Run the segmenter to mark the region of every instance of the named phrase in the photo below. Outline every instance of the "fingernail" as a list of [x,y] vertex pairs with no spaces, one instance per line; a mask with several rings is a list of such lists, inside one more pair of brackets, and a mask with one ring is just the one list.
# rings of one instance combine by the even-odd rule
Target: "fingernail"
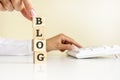
[[30,15],[33,17],[37,16],[36,15],[36,13],[33,9],[30,11]]

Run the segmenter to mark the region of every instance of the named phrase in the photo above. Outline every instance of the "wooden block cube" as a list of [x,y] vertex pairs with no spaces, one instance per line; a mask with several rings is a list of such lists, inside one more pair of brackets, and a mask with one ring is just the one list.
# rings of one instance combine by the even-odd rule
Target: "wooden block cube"
[[46,51],[46,40],[34,39],[33,40],[33,51]]
[[46,63],[47,58],[47,54],[46,51],[35,51],[33,54],[33,59],[34,57],[33,62],[33,63],[37,64],[38,63]]
[[44,40],[45,38],[45,30],[44,32],[45,28],[46,27],[33,27],[33,38],[36,39],[40,39]]
[[43,27],[44,25],[44,19],[40,17],[34,17],[33,20],[33,27],[36,27],[38,26],[41,27],[39,26]]
[[44,24],[44,20],[42,18],[38,17],[34,17],[33,20],[33,38],[32,42],[33,56],[33,61],[36,65],[36,63],[46,62],[46,54],[47,56],[46,51],[46,42],[45,37],[44,26],[43,22]]

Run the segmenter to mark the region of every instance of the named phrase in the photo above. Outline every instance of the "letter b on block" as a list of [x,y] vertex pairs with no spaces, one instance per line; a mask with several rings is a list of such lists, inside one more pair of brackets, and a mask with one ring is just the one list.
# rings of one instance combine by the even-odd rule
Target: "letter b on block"
[[33,27],[39,26],[43,26],[44,19],[39,17],[35,17],[34,19],[33,17]]
[[36,25],[38,25],[42,24],[42,18],[38,17],[36,17]]

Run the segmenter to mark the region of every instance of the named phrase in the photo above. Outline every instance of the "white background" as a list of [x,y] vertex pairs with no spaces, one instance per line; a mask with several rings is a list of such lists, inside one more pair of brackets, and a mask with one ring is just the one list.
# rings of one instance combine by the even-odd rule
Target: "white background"
[[[120,20],[120,0],[32,0],[34,7],[38,16],[45,17],[46,37],[47,38],[51,37],[60,33],[63,33],[71,37],[81,44],[81,45],[86,46],[100,45],[105,44],[109,45],[116,44],[120,44]],[[32,37],[32,22],[29,21],[22,16],[21,13],[15,11],[13,12],[9,12],[5,11],[7,12],[1,12],[0,15],[0,34],[3,38],[4,37],[19,39],[31,39]]]
[[115,56],[110,56],[98,58],[88,59],[76,59],[72,57],[68,56],[65,54],[60,54],[52,52],[54,53],[48,55],[47,63],[46,64],[42,64],[36,65],[32,63],[32,56],[0,56],[0,79],[3,80],[67,80],[65,79],[70,80],[120,80],[120,75],[119,77],[120,71],[120,60],[119,56],[117,59]]
[[[38,16],[45,17],[46,19],[45,23],[46,25],[46,38],[47,38],[51,37],[60,33],[63,33],[71,37],[84,46],[102,45],[104,44],[109,45],[116,44],[120,44],[120,0],[32,0],[33,4]],[[55,52],[55,56],[53,52],[50,52],[48,56],[48,62],[43,68],[32,64],[32,56],[1,56],[0,59],[0,79],[3,80],[47,80],[45,79],[52,80],[104,80],[120,80],[119,73],[120,75],[120,58],[116,59],[114,56],[109,58],[87,59],[76,59],[69,57],[68,57],[64,54],[59,53]],[[0,36],[3,37],[11,38],[16,39],[32,39],[32,22],[29,21],[23,17],[20,13],[15,11],[13,12],[9,12],[5,11],[7,12],[0,12]]]

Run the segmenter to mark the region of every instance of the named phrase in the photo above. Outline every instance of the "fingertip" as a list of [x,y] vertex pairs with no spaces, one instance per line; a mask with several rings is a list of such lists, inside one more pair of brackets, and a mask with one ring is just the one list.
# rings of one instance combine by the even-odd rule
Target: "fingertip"
[[84,46],[78,45],[78,48],[82,48]]
[[82,48],[82,46],[80,45],[74,45],[73,43],[72,48],[72,50]]
[[32,18],[24,7],[23,9],[22,7],[21,11],[22,15],[29,20],[32,21]]
[[82,46],[80,45],[76,46],[79,48],[82,48]]
[[34,9],[31,9],[30,12],[31,17],[34,18],[36,15],[36,13]]
[[73,43],[76,47],[81,48],[83,47],[78,43],[75,41]]

